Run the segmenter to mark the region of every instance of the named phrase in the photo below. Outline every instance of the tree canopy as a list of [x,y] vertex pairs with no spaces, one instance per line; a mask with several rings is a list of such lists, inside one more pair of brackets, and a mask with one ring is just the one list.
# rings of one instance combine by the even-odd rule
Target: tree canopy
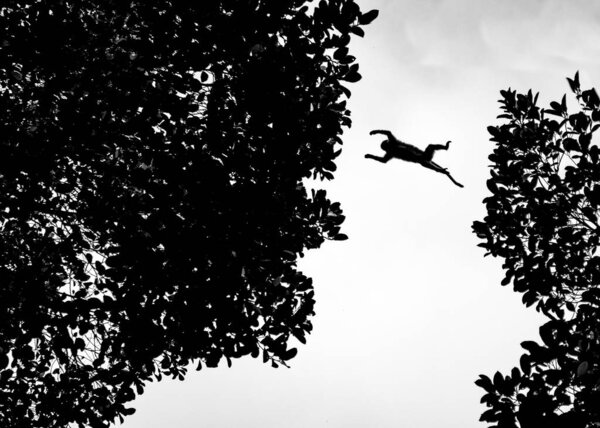
[[515,291],[521,293],[524,305],[534,307],[549,319],[540,329],[541,343],[526,341],[521,344],[526,352],[520,359],[520,365],[507,374],[496,373],[492,378],[482,375],[476,383],[487,392],[481,399],[489,408],[480,418],[500,428],[568,427],[585,428],[600,426],[600,255],[598,251],[600,232],[598,213],[600,206],[600,149],[591,139],[600,126],[600,98],[594,89],[582,90],[577,73],[573,79],[567,79],[579,106],[576,112],[568,113],[566,96],[559,102],[550,102],[550,108],[540,109],[537,105],[537,94],[522,94],[510,89],[501,92],[502,119],[507,122],[487,128],[496,146],[489,158],[492,163],[491,178],[486,182],[492,195],[484,199],[488,216],[472,225],[488,254],[504,259],[505,277],[501,285],[513,284]]
[[274,365],[284,364],[296,354],[289,341],[294,337],[302,343],[312,327],[313,282],[296,269],[296,260],[307,249],[319,247],[326,239],[345,239],[339,228],[344,219],[339,203],[329,201],[324,190],[306,191],[305,178],[333,179],[343,128],[352,125],[345,103],[351,92],[343,84],[359,81],[358,65],[348,49],[351,34],[364,36],[362,27],[377,17],[377,11],[362,13],[355,1],[253,0],[190,1],[186,0],[129,1],[113,0],[8,0],[0,6],[0,190],[0,424],[4,427],[65,427],[70,424],[102,428],[135,410],[125,406],[151,381],[165,375],[183,379],[189,362],[210,367],[250,354]]

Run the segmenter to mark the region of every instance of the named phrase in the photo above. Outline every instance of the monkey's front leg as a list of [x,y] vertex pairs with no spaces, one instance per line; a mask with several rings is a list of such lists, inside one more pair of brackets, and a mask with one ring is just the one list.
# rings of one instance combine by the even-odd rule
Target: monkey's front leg
[[381,134],[386,136],[389,138],[394,138],[392,133],[388,130],[373,130],[368,134],[370,135]]
[[365,154],[365,158],[372,159],[382,163],[387,163],[392,157],[387,155],[387,154],[381,157],[370,154]]

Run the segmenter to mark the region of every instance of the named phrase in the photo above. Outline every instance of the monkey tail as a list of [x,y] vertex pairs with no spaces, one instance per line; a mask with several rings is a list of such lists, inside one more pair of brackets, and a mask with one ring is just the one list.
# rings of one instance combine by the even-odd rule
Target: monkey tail
[[452,177],[450,173],[446,171],[446,174],[453,183],[457,186],[463,189],[464,185],[458,182]]

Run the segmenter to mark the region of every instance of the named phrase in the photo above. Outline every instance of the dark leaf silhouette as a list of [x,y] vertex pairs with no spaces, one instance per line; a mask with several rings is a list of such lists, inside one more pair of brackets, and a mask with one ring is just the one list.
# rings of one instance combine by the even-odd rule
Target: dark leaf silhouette
[[501,105],[506,123],[487,128],[496,144],[490,159],[492,163],[491,177],[487,183],[491,195],[486,198],[487,215],[483,221],[474,222],[473,231],[483,241],[480,245],[489,253],[503,258],[506,275],[501,285],[513,284],[515,292],[522,293],[525,306],[533,306],[550,320],[540,328],[541,343],[526,341],[521,344],[526,352],[520,359],[521,374],[515,367],[509,376],[495,375],[493,385],[482,375],[476,383],[486,391],[481,401],[491,408],[482,414],[481,420],[499,427],[592,427],[600,422],[600,289],[600,258],[597,247],[600,242],[600,231],[598,217],[600,168],[599,149],[592,136],[598,121],[600,104],[595,89],[581,91],[578,72],[568,83],[580,107],[580,111],[568,114],[566,96],[559,102],[550,102],[551,109],[542,111],[537,105],[537,94],[520,94],[510,89],[502,91]]
[[192,2],[183,0],[58,2],[25,0],[4,2],[0,7],[0,344],[0,426],[8,428],[103,427],[135,411],[126,406],[152,379],[184,379],[189,362],[210,368],[249,355],[278,367],[295,356],[297,350],[287,345],[292,336],[304,343],[312,328],[314,298],[312,281],[296,269],[296,260],[306,249],[317,248],[327,239],[345,239],[340,230],[344,218],[339,203],[331,203],[324,190],[306,191],[305,178],[333,179],[343,129],[351,124],[345,101],[351,92],[340,83],[359,81],[358,66],[347,48],[352,33],[363,35],[360,27],[376,18],[374,10],[364,15],[352,0],[321,2],[310,10],[301,0]]
[[357,27],[351,27],[349,31],[354,34],[360,37],[364,37],[365,33],[363,29],[361,27],[355,26]]
[[374,9],[361,15],[359,19],[359,23],[362,25],[365,25],[369,24],[376,19],[379,14],[379,11]]

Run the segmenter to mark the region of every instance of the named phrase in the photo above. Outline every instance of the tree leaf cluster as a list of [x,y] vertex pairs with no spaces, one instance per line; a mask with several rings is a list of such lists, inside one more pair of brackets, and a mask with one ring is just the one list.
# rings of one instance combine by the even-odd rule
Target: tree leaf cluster
[[491,195],[484,199],[488,213],[483,220],[474,222],[473,229],[487,253],[504,259],[505,277],[501,285],[512,284],[526,306],[533,306],[549,320],[540,329],[541,343],[527,341],[520,344],[526,352],[520,359],[520,366],[507,375],[496,373],[492,378],[482,375],[476,383],[487,392],[481,399],[489,408],[480,418],[498,428],[520,427],[591,427],[600,424],[600,283],[599,224],[598,217],[600,205],[600,149],[592,138],[600,125],[600,100],[595,89],[581,90],[578,72],[568,83],[575,97],[577,112],[569,112],[565,95],[560,102],[552,101],[549,108],[541,109],[531,91],[522,94],[510,89],[501,91],[502,124],[488,128],[495,146],[491,156],[491,178],[486,182]]
[[299,0],[142,1],[92,0],[75,1],[9,0],[0,5],[0,189],[0,426],[5,427],[104,427],[135,410],[126,406],[148,383],[166,376],[183,379],[189,364],[211,367],[249,354],[275,366],[286,364],[298,351],[291,346],[292,337],[305,344],[314,311],[313,281],[295,268],[305,249],[317,248],[327,239],[347,239],[339,230],[344,218],[340,205],[329,200],[324,190],[306,191],[303,182],[308,178],[333,179],[343,128],[352,125],[346,101],[351,94],[345,84],[359,80],[358,65],[348,49],[351,34],[363,35],[362,27],[376,18],[377,11],[363,13],[353,0],[314,1],[311,7]]

